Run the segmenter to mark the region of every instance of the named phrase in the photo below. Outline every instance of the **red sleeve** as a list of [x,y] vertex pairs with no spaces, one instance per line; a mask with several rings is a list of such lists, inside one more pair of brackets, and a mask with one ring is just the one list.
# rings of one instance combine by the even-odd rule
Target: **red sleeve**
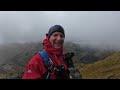
[[24,75],[23,75],[22,79],[41,79],[42,78],[42,74],[45,72],[45,68],[43,64],[42,59],[40,56],[36,55],[34,56],[33,56],[31,60],[29,62],[24,71]]

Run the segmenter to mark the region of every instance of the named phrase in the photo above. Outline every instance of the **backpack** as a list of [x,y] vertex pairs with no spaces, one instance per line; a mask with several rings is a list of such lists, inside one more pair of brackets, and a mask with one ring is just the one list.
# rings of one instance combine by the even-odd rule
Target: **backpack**
[[[62,65],[59,67],[58,68],[54,67],[53,68],[53,63],[51,59],[50,59],[48,54],[43,50],[41,50],[37,53],[41,56],[42,56],[43,59],[47,68],[48,68],[48,71],[44,74],[43,79],[50,79],[50,72],[54,70],[55,70],[58,77],[57,79],[60,79],[61,77],[62,76],[66,78],[68,75],[67,73],[69,73],[69,71],[65,72],[64,70],[64,66]],[[63,73],[65,74],[60,76],[60,77],[58,76],[62,73],[60,72],[63,71],[62,75]]]

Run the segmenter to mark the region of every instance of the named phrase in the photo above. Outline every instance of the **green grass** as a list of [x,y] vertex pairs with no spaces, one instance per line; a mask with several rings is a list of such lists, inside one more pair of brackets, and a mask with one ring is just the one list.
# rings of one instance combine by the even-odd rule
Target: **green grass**
[[77,66],[77,67],[81,73],[83,79],[114,79],[118,78],[116,79],[120,78],[120,52],[118,52],[110,56],[103,60],[101,60],[92,64],[89,64],[85,65],[82,67]]

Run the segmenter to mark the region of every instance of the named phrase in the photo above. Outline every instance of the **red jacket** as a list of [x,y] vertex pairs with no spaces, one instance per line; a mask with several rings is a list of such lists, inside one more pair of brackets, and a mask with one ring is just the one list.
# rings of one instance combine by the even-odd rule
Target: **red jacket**
[[[23,79],[42,79],[44,74],[46,74],[44,73],[48,71],[47,70],[45,66],[45,64],[42,58],[39,54],[36,54],[36,55],[32,57],[32,58],[25,69],[23,77]],[[56,57],[52,56],[54,55],[50,55],[51,59],[56,67],[57,65],[58,67],[58,63],[60,64],[64,63],[65,70],[66,68],[67,70],[67,66],[64,62],[63,59],[64,58],[60,56]],[[51,73],[50,77],[51,75],[50,79],[55,79],[55,77],[56,77],[54,73]],[[59,60],[61,62],[58,62]]]
[[[47,72],[47,67],[46,69],[45,63],[42,57],[38,54],[36,54],[36,56],[35,54],[29,62],[25,69],[24,74],[22,78],[23,79],[42,79],[43,78],[45,73]],[[58,66],[59,65],[64,64],[65,71],[66,69],[67,71],[67,66],[65,62],[62,54],[63,50],[63,48],[62,46],[59,50],[55,50],[51,45],[47,37],[46,38],[43,42],[43,43],[45,50],[48,54],[52,61],[54,65],[54,66]],[[50,79],[55,79],[56,77],[55,73],[50,73]]]

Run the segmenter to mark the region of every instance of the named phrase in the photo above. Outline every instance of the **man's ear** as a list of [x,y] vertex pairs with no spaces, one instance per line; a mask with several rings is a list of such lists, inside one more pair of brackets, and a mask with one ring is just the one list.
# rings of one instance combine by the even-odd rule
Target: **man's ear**
[[48,38],[48,34],[46,34],[46,38]]
[[48,33],[46,33],[46,36],[48,36]]

